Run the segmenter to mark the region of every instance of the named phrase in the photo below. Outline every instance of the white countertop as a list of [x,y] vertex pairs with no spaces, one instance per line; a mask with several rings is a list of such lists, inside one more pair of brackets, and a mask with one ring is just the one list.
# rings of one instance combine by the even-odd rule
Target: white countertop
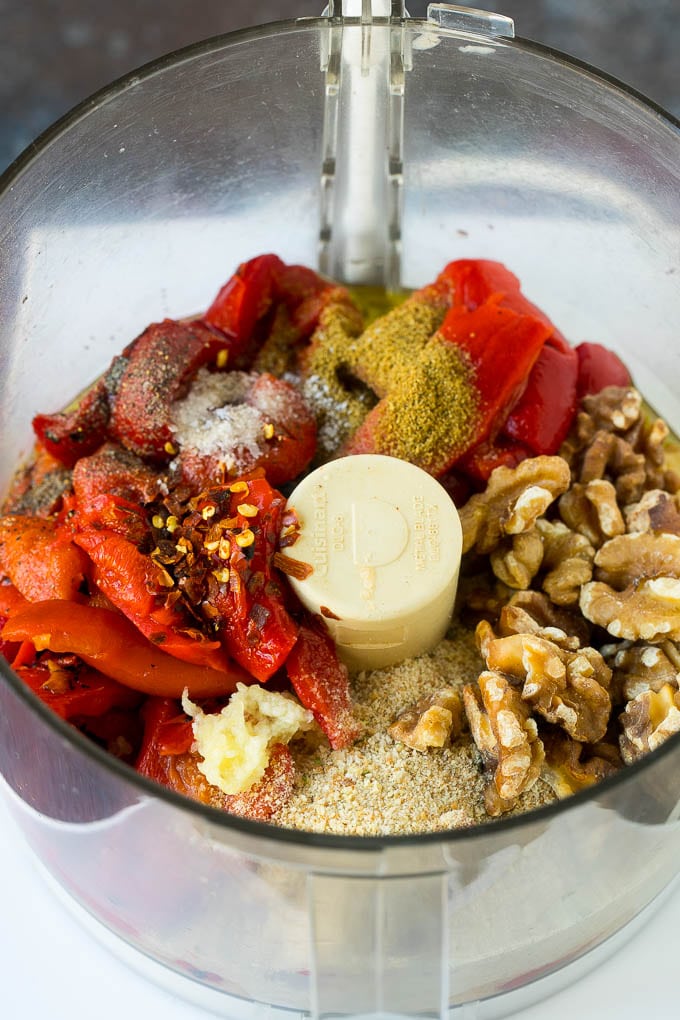
[[[0,926],[0,1012],[6,1020],[134,1020],[161,1017],[165,1020],[202,1020],[210,1015],[147,982],[115,958],[83,929],[46,886],[4,803],[0,801],[0,865],[4,879],[0,896],[2,919]],[[572,987],[522,1013],[522,1020],[606,1020],[611,1017],[617,1020],[675,1020],[680,1014],[680,972],[677,965],[680,946],[680,887],[672,895],[639,933],[612,957]]]

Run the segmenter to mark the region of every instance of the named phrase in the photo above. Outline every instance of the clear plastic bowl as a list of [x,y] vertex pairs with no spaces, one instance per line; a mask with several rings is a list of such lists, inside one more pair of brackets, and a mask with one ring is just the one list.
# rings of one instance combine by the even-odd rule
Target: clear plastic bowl
[[[498,1016],[519,1001],[506,993],[520,988],[529,1002],[533,983],[606,942],[655,900],[677,873],[680,856],[680,736],[646,759],[570,801],[467,831],[394,838],[332,837],[285,831],[223,815],[154,785],[101,751],[46,710],[3,664],[0,685],[0,763],[11,811],[49,874],[92,916],[145,957],[215,993],[215,1007],[231,1017],[251,1016],[251,1004],[321,1016],[393,1015],[449,1016],[449,1007],[476,1002],[476,1016]],[[156,63],[96,95],[44,135],[3,177],[0,195],[0,421],[3,483],[30,448],[32,414],[61,407],[149,322],[202,309],[240,260],[271,250],[290,262],[317,263],[324,149],[325,64],[341,30],[345,45],[358,43],[361,25],[316,19],[269,26],[204,43]],[[400,28],[378,23],[372,31],[405,51],[404,174],[391,182],[404,199],[400,251],[405,286],[426,283],[450,258],[480,256],[502,260],[522,279],[523,287],[573,341],[594,340],[615,348],[630,366],[643,393],[676,430],[680,427],[680,288],[680,132],[672,119],[620,85],[545,49],[465,24],[458,30],[410,20]]]

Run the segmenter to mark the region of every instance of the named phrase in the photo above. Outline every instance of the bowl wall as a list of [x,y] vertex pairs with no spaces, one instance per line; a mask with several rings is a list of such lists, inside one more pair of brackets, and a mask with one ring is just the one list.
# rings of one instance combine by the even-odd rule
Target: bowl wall
[[[560,807],[467,833],[384,840],[303,837],[232,820],[154,789],[47,715],[6,671],[0,682],[0,763],[12,810],[34,850],[63,887],[104,924],[153,959],[233,997],[322,1015],[385,1012],[443,1016],[448,1005],[481,1000],[530,983],[601,943],[639,913],[675,875],[679,856],[680,746],[675,738],[643,765]],[[0,478],[7,483],[18,460],[31,449],[31,416],[63,406],[150,322],[203,309],[239,261],[270,250],[290,262],[317,263],[327,34],[322,22],[308,22],[227,37],[177,55],[95,97],[40,141],[7,176],[0,198]],[[422,285],[453,257],[487,257],[504,261],[569,339],[603,342],[621,352],[648,400],[679,430],[680,133],[668,119],[616,85],[545,51],[519,42],[481,40],[413,22],[404,30],[407,59],[404,126],[402,276],[405,286]]]

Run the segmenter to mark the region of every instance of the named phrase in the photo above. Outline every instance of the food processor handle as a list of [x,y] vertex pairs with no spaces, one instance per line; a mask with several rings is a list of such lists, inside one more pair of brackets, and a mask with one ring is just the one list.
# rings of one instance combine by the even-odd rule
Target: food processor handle
[[354,877],[315,874],[308,877],[308,888],[311,940],[311,1020],[340,1020],[345,1017],[385,1020],[412,1017],[449,1019],[449,876],[446,872],[425,875]]
[[400,279],[399,257],[401,206],[404,74],[403,19],[407,16],[403,0],[332,0],[324,12],[329,18],[323,63],[326,73],[321,184],[320,271],[331,278],[343,280],[347,284],[373,284],[395,289]]
[[[411,66],[410,34],[403,29],[409,17],[403,0],[331,0],[322,14],[329,20],[322,46],[322,69],[326,72],[322,150],[319,266],[321,273],[350,285],[377,285],[396,291],[401,283],[401,222],[402,218],[404,97],[408,72]],[[435,3],[428,6],[428,21],[434,25],[483,40],[492,36],[514,36],[513,20],[497,14],[451,4]]]

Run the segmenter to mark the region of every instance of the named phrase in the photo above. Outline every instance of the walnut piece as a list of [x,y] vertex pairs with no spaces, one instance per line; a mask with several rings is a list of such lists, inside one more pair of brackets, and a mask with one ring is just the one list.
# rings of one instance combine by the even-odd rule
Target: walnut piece
[[495,817],[511,809],[520,795],[531,788],[539,777],[544,757],[543,745],[539,737],[535,720],[530,717],[528,706],[523,702],[519,690],[512,686],[506,678],[494,672],[486,671],[480,675],[477,685],[466,685],[463,692],[465,710],[473,738],[488,771],[493,773],[485,791],[486,813]]
[[628,533],[652,531],[670,533],[680,536],[680,510],[676,496],[659,489],[653,489],[644,493],[639,502],[627,506],[624,511]]
[[542,563],[544,550],[540,534],[535,527],[506,539],[490,554],[491,567],[497,578],[510,588],[524,590],[529,588]]
[[607,539],[625,532],[625,523],[617,501],[616,491],[611,482],[604,480],[593,480],[586,483],[575,483],[559,500],[559,513],[566,525],[583,536],[596,549]]
[[493,471],[484,492],[472,496],[460,511],[463,534],[463,553],[473,548],[480,554],[488,554],[494,550],[504,535],[518,535],[531,529],[538,517],[542,515],[555,498],[566,491],[570,483],[569,467],[561,457],[539,456],[524,460],[515,468],[498,467]]
[[530,634],[519,634],[484,642],[483,652],[488,669],[503,674],[523,683],[521,698],[549,722],[559,725],[576,740],[591,743],[601,740],[606,731],[611,713],[611,701],[608,691],[612,673],[599,652],[589,647],[572,651],[558,647],[555,643]]
[[627,432],[640,418],[642,403],[641,397],[638,391],[632,387],[626,387],[608,386],[596,394],[588,395],[583,398],[582,405],[584,410],[590,417],[596,429],[605,429],[612,431]]
[[578,603],[581,586],[591,580],[595,550],[586,537],[572,530],[561,521],[551,522],[541,518],[536,526],[543,543],[543,553],[542,568],[548,571],[542,580],[542,587],[554,604],[561,605],[574,605]]
[[545,760],[541,773],[541,779],[547,783],[558,797],[564,798],[591,786],[619,770],[623,763],[617,747],[607,743],[585,744],[574,740],[565,734],[555,731],[544,738]]
[[514,633],[527,633],[536,635],[553,641],[561,647],[573,650],[590,644],[590,626],[579,611],[557,606],[544,594],[537,591],[529,590],[514,593],[508,603],[501,609],[498,628],[500,636],[507,636]]
[[439,748],[443,747],[462,732],[464,724],[463,702],[460,693],[453,688],[447,687],[420,698],[417,702],[403,710],[388,729],[388,733],[395,739],[417,750],[424,751],[430,748]]
[[669,684],[677,688],[680,684],[680,673],[676,664],[668,655],[670,641],[661,645],[639,644],[630,645],[625,641],[607,660],[613,671],[611,687],[620,692],[623,700],[628,701],[649,690],[657,692],[663,687]]
[[674,733],[680,732],[680,693],[676,687],[666,684],[657,692],[649,690],[642,693],[630,701],[620,718],[623,731],[620,737],[620,746],[623,759],[626,764],[631,764],[647,753],[657,748]]
[[660,419],[646,420],[642,414],[642,401],[639,393],[632,388],[608,387],[600,393],[583,398],[580,411],[572,428],[560,451],[569,464],[575,481],[584,485],[596,480],[613,483],[619,505],[625,507],[640,500],[646,490],[663,489],[675,494],[680,486],[680,478],[667,467],[665,460],[665,442],[668,435],[668,426]]
[[633,641],[642,640],[653,642],[668,639],[675,641],[680,638],[680,536],[653,532],[640,532],[616,537],[604,545],[595,556],[596,580],[583,586],[580,598],[581,611],[588,620],[606,629],[614,637]]
[[667,577],[672,578],[680,578],[680,536],[671,534],[650,532],[640,532],[619,536],[604,544],[595,556],[596,579],[620,590],[643,579]]

